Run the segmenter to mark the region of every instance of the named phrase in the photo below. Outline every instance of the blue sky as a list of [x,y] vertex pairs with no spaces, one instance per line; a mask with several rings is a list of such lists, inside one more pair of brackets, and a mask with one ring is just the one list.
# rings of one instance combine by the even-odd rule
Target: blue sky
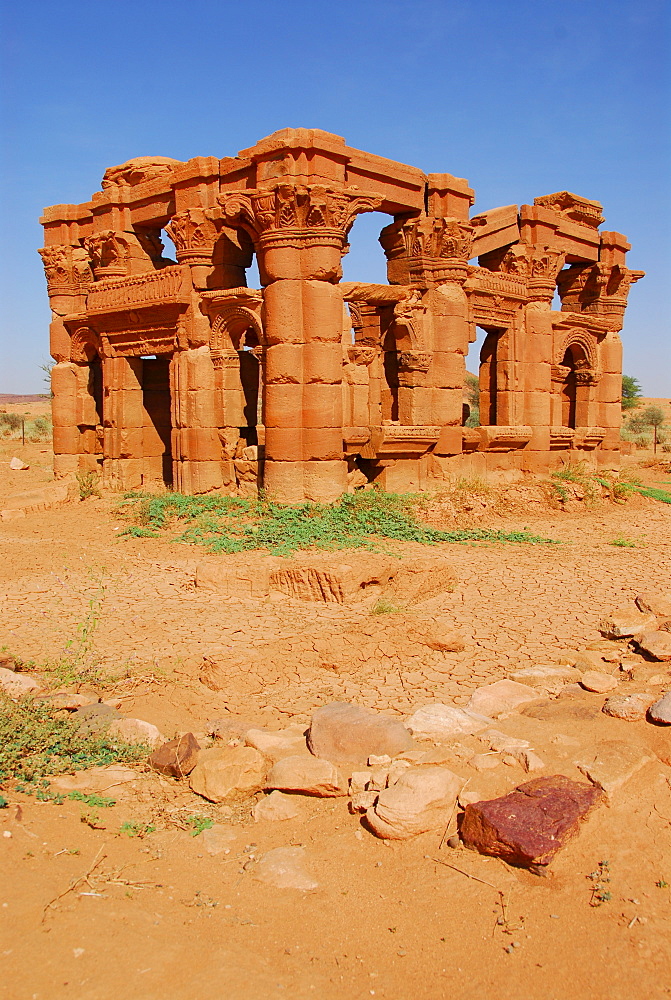
[[[639,379],[646,395],[671,397],[671,339],[668,298],[671,288],[670,36],[671,6],[667,0],[349,0],[328,4],[291,0],[245,3],[228,0],[59,0],[1,1],[0,59],[2,70],[2,241],[0,318],[0,392],[38,392],[44,389],[39,365],[48,359],[49,312],[42,266],[35,249],[43,244],[38,218],[44,205],[88,200],[108,167],[136,156],[158,154],[184,159],[197,155],[231,155],[284,126],[318,127],[344,136],[351,145],[429,170],[467,177],[476,192],[475,212],[565,189],[603,202],[607,228],[625,233],[632,244],[629,265],[647,271],[647,277],[632,288],[624,332],[625,370]],[[375,238],[386,218],[375,214],[358,219],[345,265],[347,279],[384,280],[384,258]]]

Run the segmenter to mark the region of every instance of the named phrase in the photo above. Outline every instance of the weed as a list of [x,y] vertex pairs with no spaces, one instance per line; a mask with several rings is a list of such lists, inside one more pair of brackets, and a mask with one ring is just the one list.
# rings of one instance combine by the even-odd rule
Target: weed
[[66,642],[63,654],[59,659],[45,662],[41,668],[44,673],[55,678],[59,685],[66,687],[76,686],[86,683],[101,685],[109,684],[114,680],[102,671],[93,653],[93,640],[100,621],[101,611],[105,598],[105,585],[100,583],[96,592],[89,601],[88,610],[82,621],[76,625],[76,636]]
[[401,612],[403,609],[392,601],[384,597],[380,597],[370,609],[370,613],[374,615],[378,615]]
[[656,887],[661,888],[669,888],[669,883],[663,878],[661,878],[655,882]]
[[49,776],[97,766],[102,766],[118,762],[135,762],[146,756],[146,746],[130,745],[101,734],[85,734],[78,731],[76,723],[72,719],[52,717],[48,707],[27,697],[15,702],[0,692],[0,782],[18,781],[18,790],[35,794],[44,801]]
[[79,801],[91,807],[100,808],[112,807],[116,805],[116,800],[111,798],[100,796],[94,793],[86,794],[78,790],[72,790],[67,797],[70,800]]
[[100,823],[98,812],[93,809],[82,811],[79,821],[87,825],[92,829],[100,830],[105,829],[104,824]]
[[0,795],[0,809],[8,808],[9,804],[8,800],[4,797],[5,796]]
[[122,823],[119,831],[119,835],[124,834],[130,837],[136,837],[140,839],[153,832],[155,832],[156,827],[151,824],[147,824],[131,820]]
[[435,544],[441,542],[486,541],[501,542],[552,543],[551,539],[540,538],[525,531],[508,533],[484,529],[441,531],[421,525],[414,514],[426,502],[418,496],[386,493],[377,489],[346,495],[332,505],[307,502],[294,506],[284,505],[263,497],[253,500],[235,497],[209,496],[186,496],[176,493],[154,496],[139,493],[127,494],[120,507],[120,513],[133,523],[122,533],[136,537],[156,537],[172,526],[183,529],[173,540],[181,543],[202,545],[214,552],[230,553],[264,548],[275,555],[287,555],[297,550],[314,548],[332,550],[360,547],[375,550],[380,539]]
[[610,892],[606,887],[611,881],[610,876],[609,861],[605,860],[599,862],[595,870],[585,877],[592,882],[590,889],[591,894],[590,899],[590,906],[597,907],[611,900],[612,896]]
[[623,536],[618,536],[608,543],[608,544],[612,546],[627,548],[634,548],[638,547],[638,543],[634,541]]
[[189,834],[193,837],[196,837],[205,830],[210,828],[214,825],[214,821],[209,817],[202,814],[194,814],[186,818],[185,822],[192,827]]
[[99,487],[100,479],[98,473],[91,471],[85,471],[76,473],[76,478],[79,488],[80,500],[85,500],[94,497],[101,497]]

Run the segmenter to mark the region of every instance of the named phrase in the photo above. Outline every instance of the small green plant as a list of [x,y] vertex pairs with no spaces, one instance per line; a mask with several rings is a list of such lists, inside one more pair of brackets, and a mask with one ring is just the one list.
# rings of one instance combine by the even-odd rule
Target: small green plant
[[5,796],[0,795],[0,809],[3,809],[8,808],[9,804],[8,800],[4,797]]
[[194,814],[188,817],[187,817],[185,822],[192,828],[189,832],[192,837],[196,837],[205,830],[210,828],[214,825],[214,821],[209,817],[202,814]]
[[401,612],[403,609],[394,602],[389,599],[381,596],[370,609],[370,613],[374,615],[379,615],[397,613]]
[[96,472],[90,471],[84,471],[76,473],[76,478],[79,488],[80,500],[83,501],[92,497],[101,497],[99,486],[100,484],[100,477]]
[[116,806],[116,799],[104,797],[94,793],[86,794],[78,790],[72,790],[67,797],[70,800],[79,801],[91,807],[98,808],[106,808]]
[[598,862],[597,868],[585,877],[591,882],[590,891],[590,906],[597,907],[611,900],[612,896],[610,891],[607,889],[607,885],[611,882],[609,864],[609,860],[603,860]]
[[155,832],[156,828],[154,825],[131,820],[122,822],[119,833],[132,838],[136,837],[141,839],[150,833]]
[[93,809],[83,810],[80,816],[80,822],[81,822],[87,825],[92,829],[100,830],[105,828],[104,824],[101,823],[97,810]]
[[669,883],[663,878],[661,878],[655,882],[655,886],[662,889],[667,888],[669,887]]
[[624,548],[634,548],[638,547],[638,543],[632,540],[622,536],[618,536],[608,543],[608,544],[612,546]]

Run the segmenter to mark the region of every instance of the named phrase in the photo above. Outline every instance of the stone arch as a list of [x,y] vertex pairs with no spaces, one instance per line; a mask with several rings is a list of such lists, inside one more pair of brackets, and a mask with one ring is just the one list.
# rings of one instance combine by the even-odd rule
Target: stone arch
[[78,364],[90,364],[95,358],[100,356],[100,350],[101,346],[98,334],[88,326],[83,326],[76,329],[72,335],[71,340],[71,344],[70,357],[72,362]]
[[556,351],[554,361],[555,365],[563,365],[565,356],[570,352],[575,362],[584,370],[588,370],[594,375],[598,375],[598,365],[596,345],[592,336],[583,330],[575,329],[568,332],[561,340]]
[[[263,328],[259,315],[252,309],[246,306],[236,305],[222,311],[215,319],[212,326],[211,345],[211,351],[216,352],[230,350],[240,351],[245,347],[265,346],[265,340]],[[253,339],[249,335],[249,331],[253,331]],[[250,340],[256,341],[250,344]]]

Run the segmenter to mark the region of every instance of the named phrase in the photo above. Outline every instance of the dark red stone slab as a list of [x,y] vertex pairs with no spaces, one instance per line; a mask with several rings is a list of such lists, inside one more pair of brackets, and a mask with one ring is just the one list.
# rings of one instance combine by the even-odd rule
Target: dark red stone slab
[[152,753],[148,760],[150,767],[162,774],[179,778],[188,775],[196,766],[200,747],[193,733],[188,733],[164,744]]

